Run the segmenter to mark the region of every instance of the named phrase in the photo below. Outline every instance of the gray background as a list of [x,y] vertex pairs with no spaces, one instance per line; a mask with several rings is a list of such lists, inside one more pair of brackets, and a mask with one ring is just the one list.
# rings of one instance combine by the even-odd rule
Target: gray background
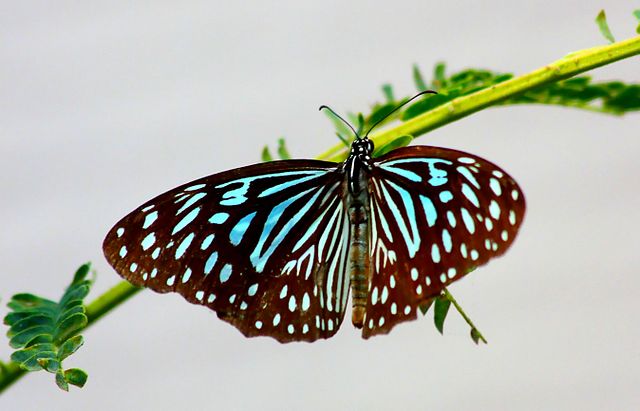
[[[0,267],[2,304],[13,294],[24,290],[56,298],[79,264],[91,259],[98,273],[93,297],[120,281],[101,255],[101,242],[108,229],[125,213],[160,192],[194,178],[257,161],[261,147],[284,134],[295,157],[312,157],[337,142],[331,125],[316,108],[327,103],[340,112],[363,109],[380,98],[379,85],[392,81],[399,95],[412,94],[411,65],[417,62],[428,74],[436,61],[446,60],[452,72],[471,66],[523,74],[575,50],[605,43],[593,21],[600,8],[606,8],[613,31],[620,40],[634,35],[635,21],[630,13],[640,2],[567,0],[518,2],[352,1],[263,3],[186,1],[178,2],[0,2],[0,222]],[[0,410],[150,409],[522,409],[638,409],[640,405],[640,330],[638,326],[640,166],[639,116],[615,117],[555,107],[523,106],[487,110],[420,138],[417,143],[455,147],[488,158],[510,172],[520,182],[528,199],[528,213],[520,236],[509,253],[450,288],[490,341],[489,346],[475,347],[461,318],[452,312],[442,338],[433,327],[431,317],[398,326],[390,335],[363,341],[347,320],[336,337],[312,344],[281,345],[270,339],[247,339],[206,309],[185,303],[181,297],[143,292],[85,332],[86,344],[65,366],[80,366],[90,373],[87,387],[66,394],[58,389],[48,373],[29,375],[0,398]],[[640,81],[640,60],[636,57],[593,72],[594,78]],[[10,348],[0,343],[0,358],[8,358]]]

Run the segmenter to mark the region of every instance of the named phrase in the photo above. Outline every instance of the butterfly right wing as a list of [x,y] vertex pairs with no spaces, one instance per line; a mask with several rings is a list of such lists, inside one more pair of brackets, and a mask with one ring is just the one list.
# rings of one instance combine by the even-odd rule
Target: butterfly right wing
[[287,160],[249,166],[209,176],[178,187],[145,203],[114,226],[105,239],[103,246],[106,258],[119,274],[135,285],[147,287],[159,292],[178,292],[190,302],[207,306],[216,311],[220,318],[234,325],[246,336],[270,336],[282,342],[328,338],[336,332],[343,318],[349,291],[349,279],[346,270],[348,254],[349,224],[343,202],[344,178],[334,163],[310,160]]

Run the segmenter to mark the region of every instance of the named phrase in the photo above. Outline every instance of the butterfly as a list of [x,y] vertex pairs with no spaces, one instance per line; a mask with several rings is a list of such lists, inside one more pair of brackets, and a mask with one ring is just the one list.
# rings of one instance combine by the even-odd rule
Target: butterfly
[[525,199],[517,183],[504,170],[477,156],[451,149],[427,146],[411,146],[397,149],[373,159],[374,141],[356,134],[347,159],[341,163],[305,159],[276,161],[251,165],[207,176],[165,192],[135,209],[112,228],[104,240],[103,251],[110,265],[130,283],[162,293],[177,292],[191,303],[205,305],[248,337],[269,336],[281,342],[310,341],[333,336],[341,325],[351,295],[352,321],[365,338],[389,332],[396,324],[417,318],[417,309],[441,294],[445,287],[491,259],[503,254],[514,240],[525,214]]

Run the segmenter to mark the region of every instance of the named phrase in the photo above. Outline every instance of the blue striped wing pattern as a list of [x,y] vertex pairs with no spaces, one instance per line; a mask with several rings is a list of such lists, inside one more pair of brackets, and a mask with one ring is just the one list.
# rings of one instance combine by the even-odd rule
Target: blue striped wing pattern
[[177,292],[192,303],[204,305],[214,310],[220,318],[232,324],[247,336],[270,336],[282,342],[307,341],[331,337],[339,328],[349,296],[349,277],[346,271],[349,245],[349,223],[343,201],[344,179],[334,163],[311,160],[288,160],[253,165],[205,177],[173,189],[145,203],[117,223],[107,236],[103,246],[107,259],[120,275],[135,285],[147,287],[159,292]]
[[415,146],[397,149],[375,160],[370,180],[371,235],[370,239],[371,277],[363,333],[363,338],[382,333],[388,333],[396,324],[417,318],[416,309],[440,294],[445,287],[491,259],[504,253],[512,243],[524,216],[525,202],[522,192],[515,181],[497,166],[476,156],[454,150],[424,146]]

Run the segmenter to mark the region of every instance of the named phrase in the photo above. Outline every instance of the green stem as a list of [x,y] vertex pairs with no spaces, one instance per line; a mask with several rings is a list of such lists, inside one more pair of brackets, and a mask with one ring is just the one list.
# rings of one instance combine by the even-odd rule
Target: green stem
[[446,287],[443,291],[443,293],[447,299],[451,302],[459,313],[471,328],[471,329],[476,331],[478,336],[481,341],[487,344],[487,340],[485,338],[464,311]]
[[[141,290],[135,287],[126,281],[122,281],[97,298],[85,307],[88,322],[86,328],[94,323],[105,314],[112,310]],[[0,365],[0,393],[26,374],[28,372],[23,369],[15,362],[8,362],[10,363]]]
[[[372,137],[376,145],[381,147],[401,136],[410,135],[415,137],[467,116],[490,106],[495,105],[509,98],[544,85],[566,79],[601,66],[629,57],[640,54],[640,35],[629,39],[608,45],[591,48],[572,53],[556,61],[522,76],[516,77],[471,94],[457,98],[383,132],[378,133]],[[340,161],[346,157],[347,151],[343,145],[339,143],[318,157],[324,160]]]

